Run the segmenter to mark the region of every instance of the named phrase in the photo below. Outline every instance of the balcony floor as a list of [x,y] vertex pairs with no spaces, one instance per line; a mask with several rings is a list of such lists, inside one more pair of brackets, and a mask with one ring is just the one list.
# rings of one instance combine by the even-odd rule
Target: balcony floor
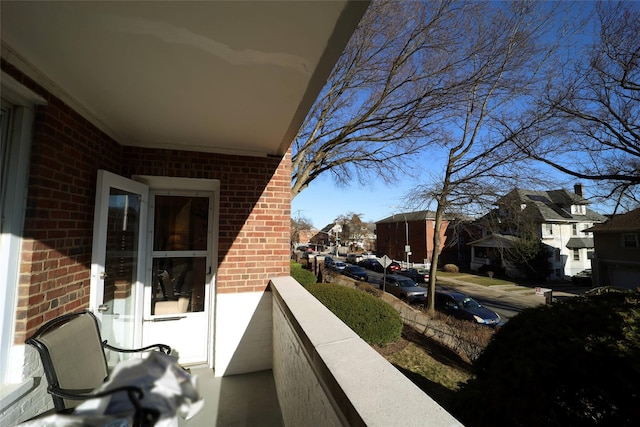
[[254,426],[277,427],[284,426],[271,370],[247,374],[223,377],[214,377],[213,370],[206,368],[191,368],[192,374],[197,375],[200,391],[204,398],[204,407],[190,420],[179,419],[179,426],[190,427],[206,427],[219,426],[231,427]]

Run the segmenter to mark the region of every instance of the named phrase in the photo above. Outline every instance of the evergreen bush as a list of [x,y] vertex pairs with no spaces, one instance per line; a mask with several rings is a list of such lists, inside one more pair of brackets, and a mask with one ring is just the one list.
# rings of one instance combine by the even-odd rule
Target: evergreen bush
[[454,413],[468,427],[489,426],[635,426],[640,425],[640,322],[640,292],[621,292],[569,299],[564,302],[527,309],[512,319],[495,335],[493,340],[474,364],[476,378],[463,387],[456,398]]
[[312,284],[304,287],[364,340],[368,343],[382,346],[400,339],[403,324],[398,312],[385,302],[365,292],[334,284]]
[[310,285],[316,283],[317,279],[315,275],[310,271],[303,268],[302,265],[292,260],[290,262],[290,275],[300,283],[304,286]]

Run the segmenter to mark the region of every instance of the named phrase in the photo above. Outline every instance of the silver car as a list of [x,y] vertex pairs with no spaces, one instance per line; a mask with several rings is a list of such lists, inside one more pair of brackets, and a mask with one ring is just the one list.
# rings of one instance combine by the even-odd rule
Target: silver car
[[412,303],[424,304],[426,302],[428,290],[425,288],[419,286],[412,280],[406,277],[399,275],[387,275],[386,280],[385,291],[393,295],[402,300]]

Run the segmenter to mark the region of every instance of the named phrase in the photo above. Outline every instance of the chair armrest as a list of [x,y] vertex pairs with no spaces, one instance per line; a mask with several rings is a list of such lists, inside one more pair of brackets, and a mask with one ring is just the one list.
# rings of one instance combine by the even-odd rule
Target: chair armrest
[[171,354],[171,347],[167,345],[163,344],[155,344],[147,346],[142,348],[134,349],[124,349],[117,347],[111,345],[107,343],[107,340],[102,342],[102,346],[107,349],[123,353],[134,353],[153,350],[156,349],[162,353],[167,354]]
[[135,386],[124,386],[97,392],[93,392],[86,394],[76,394],[84,390],[67,390],[49,386],[48,392],[61,398],[71,400],[85,400],[106,397],[119,392],[126,392],[135,410],[133,425],[135,427],[146,427],[155,425],[160,416],[160,412],[155,409],[143,407],[139,401],[145,396],[142,388]]

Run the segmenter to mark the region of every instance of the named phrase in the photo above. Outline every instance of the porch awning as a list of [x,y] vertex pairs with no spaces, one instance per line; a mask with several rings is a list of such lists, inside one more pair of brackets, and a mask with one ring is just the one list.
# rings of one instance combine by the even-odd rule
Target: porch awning
[[594,239],[592,238],[570,238],[566,245],[566,247],[569,249],[594,248]]

